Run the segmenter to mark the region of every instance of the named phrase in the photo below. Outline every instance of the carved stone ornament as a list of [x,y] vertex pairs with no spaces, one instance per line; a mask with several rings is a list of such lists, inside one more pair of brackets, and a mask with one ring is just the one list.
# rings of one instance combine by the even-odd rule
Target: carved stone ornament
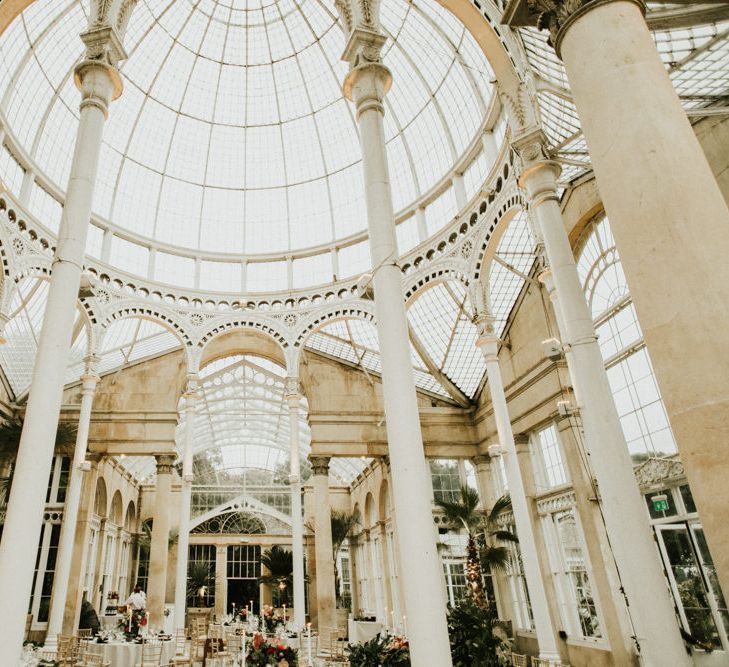
[[330,457],[318,456],[310,456],[309,460],[311,464],[313,473],[315,475],[328,475],[329,469]]
[[522,162],[522,167],[525,168],[532,164],[550,159],[547,144],[547,137],[541,129],[536,128],[516,136],[512,142],[512,146],[519,156]]
[[383,32],[379,20],[379,0],[336,0],[335,5],[348,37],[347,44],[342,59],[350,63],[352,68],[368,63],[379,62],[381,50],[387,38]]
[[667,482],[686,477],[683,465],[680,460],[673,458],[650,458],[633,469],[638,485],[641,489],[665,485]]
[[[566,30],[579,16],[596,7],[615,0],[510,0],[503,14],[502,22],[513,27],[522,26],[533,26],[540,30],[546,30],[549,34],[548,42],[560,57],[560,44]],[[645,12],[645,3],[641,0],[631,0],[641,8]]]

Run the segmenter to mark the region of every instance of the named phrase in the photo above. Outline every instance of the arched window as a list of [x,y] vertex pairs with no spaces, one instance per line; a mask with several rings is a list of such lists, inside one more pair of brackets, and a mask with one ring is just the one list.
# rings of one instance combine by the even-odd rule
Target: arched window
[[630,294],[629,289],[607,217],[602,213],[587,226],[578,245],[577,267],[593,317],[608,376],[630,454],[636,462],[649,458],[675,454],[677,449]]

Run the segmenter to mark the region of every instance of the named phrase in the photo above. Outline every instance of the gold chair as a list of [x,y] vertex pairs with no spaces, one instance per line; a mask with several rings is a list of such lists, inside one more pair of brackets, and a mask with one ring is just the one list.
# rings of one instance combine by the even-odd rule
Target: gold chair
[[78,663],[76,663],[77,667],[102,667],[111,663],[104,663],[102,655],[87,653],[83,655]]
[[188,646],[187,629],[177,629],[175,632],[175,654],[173,659],[173,663],[178,666],[181,665],[188,665],[192,666],[192,658],[193,654],[192,649],[193,645],[192,640]]
[[527,657],[526,655],[518,654],[511,652],[511,663],[512,667],[528,667]]
[[317,655],[321,658],[328,664],[346,663],[347,659],[344,654],[345,643],[340,641],[340,634],[338,628],[328,628],[326,627],[321,629],[319,635],[318,650]]
[[92,636],[92,630],[90,629],[78,629],[75,636],[79,638],[91,638]]
[[543,659],[536,657],[531,657],[531,667],[569,667],[569,664],[559,661],[555,661],[547,659]]
[[144,640],[141,646],[141,662],[136,663],[135,667],[158,667],[161,665],[162,653],[162,646],[160,642],[155,640]]

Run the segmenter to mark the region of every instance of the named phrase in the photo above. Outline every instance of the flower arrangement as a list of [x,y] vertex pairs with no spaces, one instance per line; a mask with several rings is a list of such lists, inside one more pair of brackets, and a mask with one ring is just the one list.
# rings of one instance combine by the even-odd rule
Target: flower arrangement
[[295,667],[299,664],[296,652],[289,647],[285,646],[282,642],[276,641],[268,642],[260,633],[256,633],[248,648],[246,659],[246,665],[252,667],[266,667],[272,665]]
[[138,635],[141,628],[144,628],[148,622],[148,618],[146,610],[138,609],[132,609],[129,607],[120,607],[119,609],[122,614],[118,624],[119,629],[128,637],[134,637]]
[[284,621],[281,615],[275,613],[274,608],[269,605],[263,605],[261,615],[264,629],[269,633],[275,633],[278,625],[283,625]]
[[401,636],[379,635],[368,641],[360,644],[349,644],[346,650],[351,667],[410,667],[409,645],[407,639]]

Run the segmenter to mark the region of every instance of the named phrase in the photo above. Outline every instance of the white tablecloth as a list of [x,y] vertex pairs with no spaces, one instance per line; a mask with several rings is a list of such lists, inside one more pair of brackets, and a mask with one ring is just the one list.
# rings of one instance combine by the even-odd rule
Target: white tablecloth
[[350,643],[360,643],[365,642],[374,637],[384,628],[380,622],[354,621],[350,619],[348,622],[348,638]]
[[[133,667],[141,661],[141,652],[142,648],[141,644],[125,642],[110,642],[106,644],[92,643],[89,646],[89,651],[94,654],[102,655],[104,662],[110,661],[111,667]],[[162,664],[168,663],[174,655],[175,649],[173,641],[162,642]]]
[[122,615],[105,615],[100,617],[100,625],[102,629],[107,630],[117,630]]

